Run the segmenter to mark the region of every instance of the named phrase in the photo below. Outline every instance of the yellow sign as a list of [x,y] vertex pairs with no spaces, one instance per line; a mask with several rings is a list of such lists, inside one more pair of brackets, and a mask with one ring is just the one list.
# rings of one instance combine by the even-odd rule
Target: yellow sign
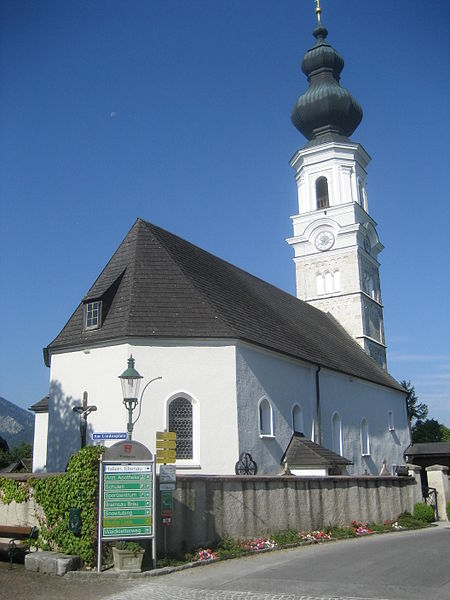
[[176,449],[176,441],[175,439],[173,440],[156,440],[156,446],[157,450],[160,449]]
[[175,463],[176,461],[176,451],[174,450],[157,450],[156,457],[156,461],[158,464],[165,463]]
[[168,432],[164,431],[166,432],[156,432],[156,439],[159,440],[176,440],[176,432]]

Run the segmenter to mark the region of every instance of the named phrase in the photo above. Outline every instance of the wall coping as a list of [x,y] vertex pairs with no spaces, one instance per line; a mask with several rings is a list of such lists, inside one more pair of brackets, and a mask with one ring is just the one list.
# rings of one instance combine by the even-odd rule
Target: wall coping
[[[273,476],[267,475],[208,475],[177,473],[177,480],[200,481],[225,481],[236,482],[240,481],[251,482],[291,482],[300,481],[304,482],[309,481],[332,482],[383,481],[414,481],[414,477],[410,475],[406,476],[380,475],[359,475],[355,476],[347,475],[319,476],[312,476],[278,475]],[[0,477],[20,481],[28,481],[34,479],[44,479],[57,476],[64,475],[66,472],[56,472],[52,473],[0,473]],[[448,470],[448,467],[437,465],[427,468],[427,470]]]
[[448,472],[449,471],[449,467],[443,465],[437,464],[426,467],[426,471],[440,471],[444,473]]

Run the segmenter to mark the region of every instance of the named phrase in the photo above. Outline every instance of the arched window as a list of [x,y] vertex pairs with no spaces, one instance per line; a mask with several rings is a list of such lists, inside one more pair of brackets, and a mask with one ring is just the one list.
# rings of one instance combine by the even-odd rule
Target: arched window
[[365,207],[364,198],[364,193],[362,181],[358,178],[359,197],[359,203],[363,208]]
[[325,279],[325,293],[330,294],[328,293],[333,293],[334,289],[333,288],[333,277],[332,273],[328,272],[326,272],[324,277]]
[[364,417],[361,422],[361,451],[362,455],[369,455],[370,453],[369,434],[368,423],[366,418]]
[[304,431],[303,412],[301,406],[295,403],[292,410],[292,424],[293,432],[303,433]]
[[331,294],[332,293],[339,292],[341,289],[341,278],[339,270],[336,270],[332,273],[328,271],[324,273],[320,273],[316,274],[316,289],[317,295]]
[[332,450],[337,454],[342,455],[342,434],[341,419],[338,413],[334,412],[332,419]]
[[170,403],[168,409],[168,430],[177,434],[176,449],[176,459],[193,459],[193,409],[192,402],[188,399],[184,397],[175,397]]
[[316,275],[316,282],[317,294],[319,295],[323,295],[325,292],[324,283],[324,279],[323,275],[319,273],[319,274]]
[[341,287],[341,281],[340,272],[339,270],[335,270],[333,274],[333,278],[334,290],[336,292],[340,291]]
[[265,398],[260,400],[258,409],[259,411],[258,415],[259,421],[259,428],[261,436],[273,436],[273,419],[272,408],[270,402]]
[[323,209],[329,207],[329,203],[328,184],[326,177],[319,177],[316,181],[316,189],[317,209]]
[[388,411],[388,425],[389,431],[394,431],[395,427],[394,426],[394,422],[393,411],[389,410],[391,411]]

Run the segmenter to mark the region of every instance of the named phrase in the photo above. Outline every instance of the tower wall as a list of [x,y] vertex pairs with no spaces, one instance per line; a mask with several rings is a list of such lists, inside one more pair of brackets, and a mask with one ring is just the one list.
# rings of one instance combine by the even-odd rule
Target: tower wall
[[[297,152],[290,163],[295,168],[298,191],[298,214],[292,217],[294,236],[286,241],[293,247],[296,272],[297,297],[334,316],[338,321],[382,367],[386,369],[386,355],[378,257],[383,247],[378,238],[375,222],[368,213],[366,186],[366,168],[370,158],[362,147],[349,141],[336,141],[313,145]],[[327,193],[324,201],[323,190]]]

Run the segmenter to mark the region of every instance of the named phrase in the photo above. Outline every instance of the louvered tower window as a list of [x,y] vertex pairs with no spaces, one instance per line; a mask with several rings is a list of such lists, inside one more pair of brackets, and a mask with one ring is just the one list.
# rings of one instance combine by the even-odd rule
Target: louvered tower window
[[187,398],[179,397],[173,400],[169,406],[169,431],[177,433],[176,459],[193,459],[193,409],[192,404]]

